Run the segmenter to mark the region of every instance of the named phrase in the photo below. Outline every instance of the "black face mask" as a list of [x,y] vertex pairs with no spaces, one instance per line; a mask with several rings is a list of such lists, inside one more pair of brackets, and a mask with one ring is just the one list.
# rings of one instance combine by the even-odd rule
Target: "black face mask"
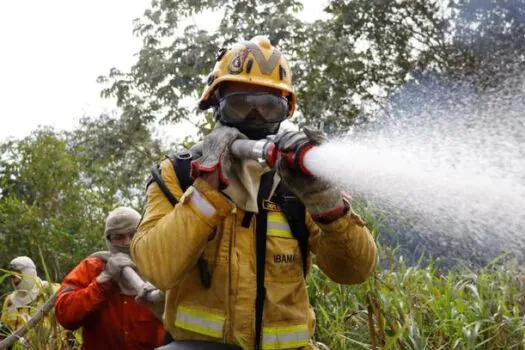
[[226,121],[221,118],[220,113],[217,108],[215,112],[216,119],[220,121],[222,125],[238,128],[237,129],[251,140],[258,140],[265,139],[267,136],[276,134],[280,126],[280,122],[271,122],[273,123],[266,122],[259,116],[257,111],[253,111],[245,120],[238,122],[230,122]]

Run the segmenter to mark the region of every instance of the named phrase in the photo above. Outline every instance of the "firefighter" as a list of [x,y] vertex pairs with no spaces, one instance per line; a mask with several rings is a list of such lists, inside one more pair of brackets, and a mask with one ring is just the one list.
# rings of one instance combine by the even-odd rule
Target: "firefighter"
[[371,275],[376,265],[377,253],[373,238],[361,217],[352,211],[350,202],[333,186],[323,180],[292,169],[283,157],[278,160],[276,172],[256,161],[233,158],[228,148],[237,139],[262,139],[273,135],[276,146],[283,152],[295,151],[306,142],[320,145],[326,138],[323,133],[307,129],[303,132],[290,131],[278,133],[281,122],[293,115],[296,103],[289,66],[285,56],[264,37],[259,36],[220,51],[199,103],[201,109],[212,108],[217,121],[215,129],[203,139],[203,143],[188,154],[177,154],[161,162],[158,168],[152,171],[152,180],[147,189],[147,202],[145,214],[131,245],[132,255],[141,273],[157,287],[167,292],[164,324],[175,340],[174,345],[183,340],[202,341],[200,348],[205,349],[210,342],[228,344],[233,348],[256,349],[315,349],[316,345],[311,341],[315,328],[315,316],[308,300],[306,278],[314,254],[319,268],[336,282],[343,284],[360,284]]

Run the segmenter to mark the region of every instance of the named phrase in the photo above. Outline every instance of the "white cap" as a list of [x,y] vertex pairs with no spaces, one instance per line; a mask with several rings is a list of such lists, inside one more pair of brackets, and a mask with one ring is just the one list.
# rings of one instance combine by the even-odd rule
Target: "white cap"
[[110,234],[114,233],[121,234],[126,234],[130,233],[135,232],[139,224],[141,219],[141,215],[135,210],[131,208],[127,207],[118,207],[109,213],[106,219],[105,224],[105,229],[104,233],[106,238]]
[[26,269],[30,269],[36,271],[36,266],[31,258],[30,258],[26,256],[21,256],[14,259],[10,262],[10,268],[19,272],[21,272]]

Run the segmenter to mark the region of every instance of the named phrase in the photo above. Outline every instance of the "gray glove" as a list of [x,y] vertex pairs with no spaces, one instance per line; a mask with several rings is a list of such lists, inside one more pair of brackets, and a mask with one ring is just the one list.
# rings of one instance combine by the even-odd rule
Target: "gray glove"
[[245,139],[246,137],[238,129],[231,127],[221,125],[214,129],[211,133],[204,137],[202,149],[202,157],[195,161],[194,170],[201,172],[215,172],[219,167],[221,180],[226,184],[228,183],[227,176],[228,171],[231,167],[232,161],[232,156],[230,152],[230,145],[237,139]]
[[134,267],[136,266],[131,259],[127,254],[121,253],[117,253],[115,254],[111,254],[108,259],[105,266],[105,270],[97,277],[97,282],[102,283],[109,281],[110,279],[118,283],[122,276],[122,269],[127,266]]
[[[164,312],[164,298],[155,302],[151,302],[149,299],[150,294],[154,291],[159,290],[149,282],[145,282],[139,294],[135,298],[138,304],[142,304],[148,306],[153,313],[161,320]],[[164,295],[161,291],[161,295]]]
[[[341,191],[325,180],[309,175],[303,174],[300,170],[292,169],[286,160],[279,156],[277,163],[277,172],[288,187],[304,204],[314,219],[328,217],[337,216],[339,211],[344,212],[345,206],[342,200],[342,196]],[[273,141],[278,149],[284,153],[295,150],[301,144],[308,142],[319,145],[327,141],[326,135],[321,131],[305,128],[303,132],[288,131],[281,134],[276,135]]]
[[158,289],[155,286],[148,282],[145,282],[140,291],[135,298],[135,299],[138,303],[147,304],[151,301],[148,300],[148,294]]

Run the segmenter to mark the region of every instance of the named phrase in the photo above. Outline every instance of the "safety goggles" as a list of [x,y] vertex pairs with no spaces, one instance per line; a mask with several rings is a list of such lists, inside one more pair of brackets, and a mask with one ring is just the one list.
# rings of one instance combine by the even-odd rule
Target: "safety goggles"
[[227,122],[234,123],[238,123],[247,119],[253,112],[257,112],[258,116],[266,123],[276,123],[285,120],[288,114],[288,101],[285,97],[265,92],[256,92],[254,93],[232,93],[225,96],[219,100],[219,108],[221,115],[221,120]]

